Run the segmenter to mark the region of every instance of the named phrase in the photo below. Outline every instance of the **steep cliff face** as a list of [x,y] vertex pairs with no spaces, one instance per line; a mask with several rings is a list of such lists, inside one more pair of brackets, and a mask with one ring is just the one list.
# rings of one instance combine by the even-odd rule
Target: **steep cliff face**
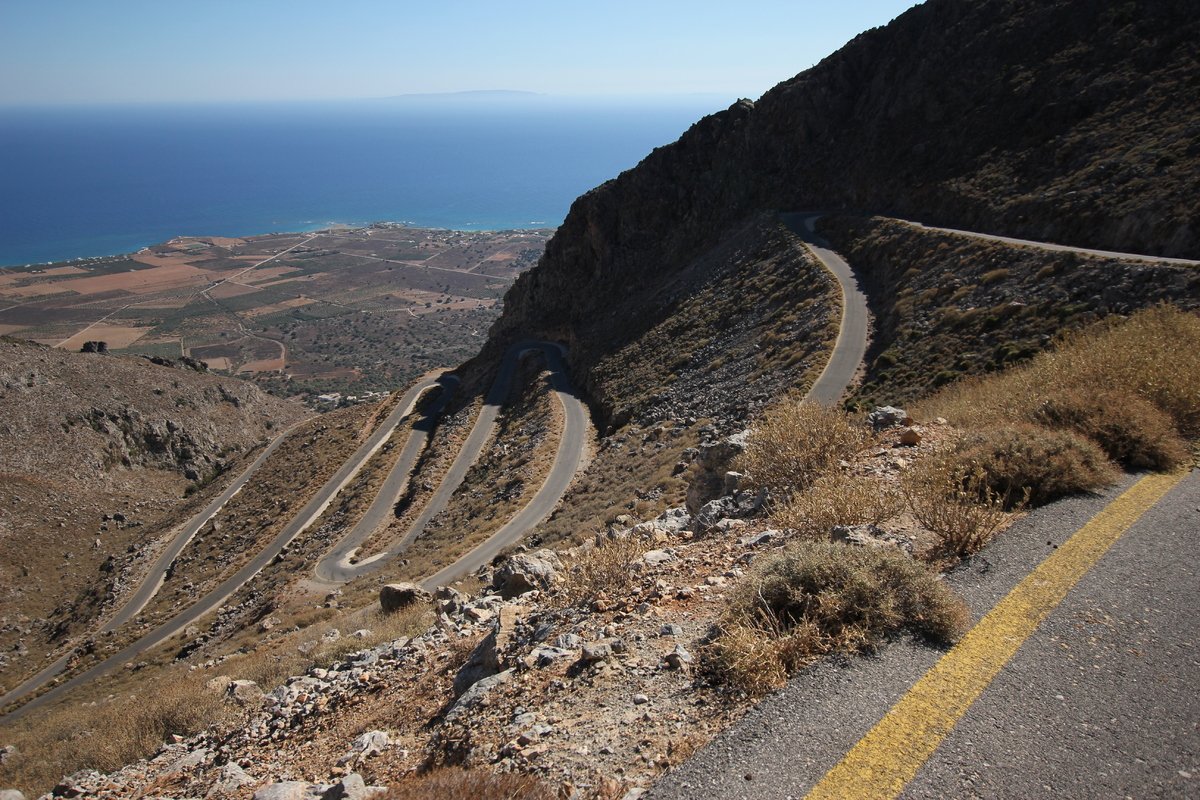
[[1200,31],[1194,4],[1177,0],[1114,3],[1109,0],[930,0],[884,27],[864,33],[815,67],[777,86],[755,103],[744,101],[700,121],[676,143],[656,150],[636,167],[578,199],[537,267],[521,276],[506,298],[504,315],[493,329],[494,348],[516,335],[549,334],[573,343],[572,362],[585,368],[637,337],[638,332],[599,321],[606,312],[661,288],[757,213],[769,210],[858,209],[945,225],[1083,245],[1170,255],[1200,256],[1200,69],[1194,50]]

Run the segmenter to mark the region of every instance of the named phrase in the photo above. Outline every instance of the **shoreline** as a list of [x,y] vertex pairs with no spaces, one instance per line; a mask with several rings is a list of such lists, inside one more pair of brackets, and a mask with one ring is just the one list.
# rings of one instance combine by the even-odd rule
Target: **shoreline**
[[230,238],[251,239],[260,237],[317,233],[335,231],[356,231],[378,226],[396,226],[424,230],[457,231],[475,233],[484,233],[508,231],[551,230],[561,226],[531,221],[521,226],[490,226],[485,223],[463,223],[458,226],[425,225],[405,220],[378,220],[364,223],[322,222],[294,228],[243,234],[219,233],[193,234],[176,234],[165,239],[128,247],[123,246],[113,252],[66,257],[52,260],[25,262],[8,262],[0,258],[0,270],[30,270],[131,256],[153,247],[179,239],[197,239]]

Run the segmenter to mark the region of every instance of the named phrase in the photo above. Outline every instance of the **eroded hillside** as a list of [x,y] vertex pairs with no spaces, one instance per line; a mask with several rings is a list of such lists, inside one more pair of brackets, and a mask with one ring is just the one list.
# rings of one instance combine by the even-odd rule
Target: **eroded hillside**
[[246,382],[205,374],[185,365],[167,366],[142,358],[73,353],[8,339],[0,342],[0,536],[0,645],[6,654],[20,656],[49,644],[65,617],[55,613],[60,606],[109,579],[117,561],[147,545],[177,521],[199,510],[206,486],[266,440],[308,415],[301,406],[274,398]]

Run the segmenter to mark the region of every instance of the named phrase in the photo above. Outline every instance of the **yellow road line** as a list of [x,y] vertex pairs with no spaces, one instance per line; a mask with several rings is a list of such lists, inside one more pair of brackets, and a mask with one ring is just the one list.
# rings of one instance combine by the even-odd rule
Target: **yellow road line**
[[904,789],[964,714],[1033,631],[1130,526],[1188,474],[1184,473],[1146,476],[1102,510],[1034,570],[969,631],[961,641],[935,664],[808,794],[806,798],[894,798]]

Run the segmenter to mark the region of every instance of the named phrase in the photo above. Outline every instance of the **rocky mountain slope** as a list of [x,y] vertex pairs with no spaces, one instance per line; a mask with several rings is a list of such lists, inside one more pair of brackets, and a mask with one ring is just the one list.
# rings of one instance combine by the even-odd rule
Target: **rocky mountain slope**
[[[930,0],[882,28],[866,32],[813,68],[775,87],[756,102],[744,101],[698,122],[677,143],[656,150],[637,166],[578,199],[536,268],[519,278],[493,334],[500,343],[517,334],[559,335],[572,339],[572,363],[583,370],[642,335],[647,324],[631,325],[610,312],[645,309],[642,297],[661,291],[753,217],[767,210],[856,209],[967,229],[1087,246],[1169,255],[1200,255],[1200,120],[1200,64],[1193,56],[1200,25],[1189,3],[1169,0],[1122,4],[1085,0],[990,0],[976,3]],[[588,385],[603,407],[611,387]]]
[[0,340],[0,556],[0,645],[8,655],[23,655],[26,648],[49,644],[54,609],[103,580],[114,557],[152,542],[181,511],[180,496],[194,493],[270,436],[309,414],[301,406],[272,397],[246,382],[207,374],[185,364],[158,364],[143,358],[67,352],[12,339]]

